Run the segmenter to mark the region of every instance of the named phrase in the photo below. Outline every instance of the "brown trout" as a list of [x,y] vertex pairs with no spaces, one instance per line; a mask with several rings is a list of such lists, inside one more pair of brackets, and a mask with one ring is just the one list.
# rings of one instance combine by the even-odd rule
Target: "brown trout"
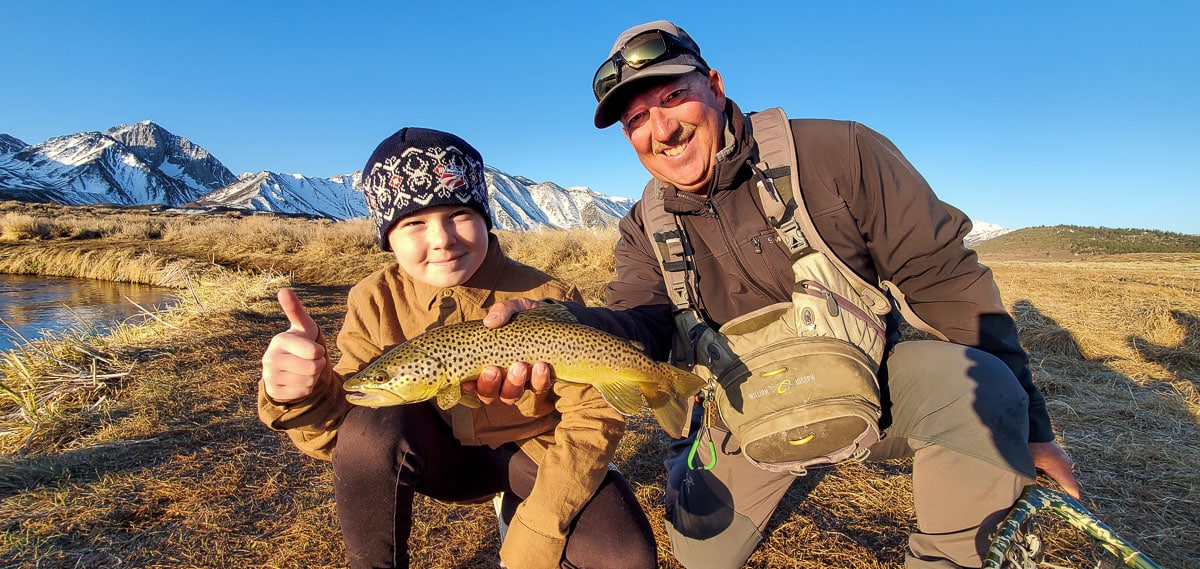
[[485,367],[494,365],[505,369],[514,361],[549,362],[555,381],[592,385],[614,409],[627,416],[635,414],[645,399],[661,426],[674,437],[680,437],[686,428],[691,399],[706,383],[700,377],[665,363],[655,362],[644,354],[640,345],[593,328],[577,324],[567,309],[559,304],[519,312],[507,325],[494,329],[485,328],[480,320],[448,325],[425,332],[389,350],[344,383],[350,403],[371,407],[399,405],[436,399],[438,406],[447,409],[459,403],[463,395],[459,385],[464,381],[476,379]]

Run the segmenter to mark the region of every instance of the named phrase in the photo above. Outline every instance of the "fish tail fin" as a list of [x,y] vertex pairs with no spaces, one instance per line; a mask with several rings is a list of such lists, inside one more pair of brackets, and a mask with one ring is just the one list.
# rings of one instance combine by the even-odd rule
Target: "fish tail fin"
[[686,433],[691,408],[695,394],[699,392],[705,384],[704,380],[696,375],[666,363],[660,363],[658,368],[664,379],[656,390],[643,393],[650,407],[661,427],[674,438],[680,438]]

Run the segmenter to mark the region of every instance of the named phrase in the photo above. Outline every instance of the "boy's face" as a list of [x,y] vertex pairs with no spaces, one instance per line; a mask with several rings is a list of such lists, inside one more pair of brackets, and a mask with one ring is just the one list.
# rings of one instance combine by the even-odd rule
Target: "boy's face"
[[432,206],[418,211],[399,220],[388,233],[388,240],[400,268],[414,279],[436,287],[451,287],[461,285],[471,278],[481,265],[488,251],[488,233],[486,223],[482,215],[473,208],[462,206]]

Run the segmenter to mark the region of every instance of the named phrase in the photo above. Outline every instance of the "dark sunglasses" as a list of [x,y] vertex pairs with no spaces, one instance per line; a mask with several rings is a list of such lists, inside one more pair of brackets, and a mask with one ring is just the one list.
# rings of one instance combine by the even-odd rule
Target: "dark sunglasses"
[[667,56],[682,52],[694,55],[699,58],[699,54],[675,36],[659,30],[654,30],[633,39],[600,66],[593,77],[593,92],[598,101],[611,91],[620,81],[620,69],[621,65],[634,69],[639,69],[663,59]]

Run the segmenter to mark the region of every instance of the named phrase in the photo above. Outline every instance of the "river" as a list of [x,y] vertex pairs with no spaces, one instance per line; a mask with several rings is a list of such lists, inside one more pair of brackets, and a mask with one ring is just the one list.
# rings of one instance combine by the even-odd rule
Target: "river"
[[130,317],[142,317],[142,312],[125,297],[150,310],[168,305],[174,301],[175,290],[145,285],[73,278],[4,274],[0,274],[0,317],[7,326],[0,322],[0,352],[10,350],[21,342],[10,326],[27,339],[37,338],[47,331],[58,333],[71,329],[82,329],[86,326],[103,331]]

